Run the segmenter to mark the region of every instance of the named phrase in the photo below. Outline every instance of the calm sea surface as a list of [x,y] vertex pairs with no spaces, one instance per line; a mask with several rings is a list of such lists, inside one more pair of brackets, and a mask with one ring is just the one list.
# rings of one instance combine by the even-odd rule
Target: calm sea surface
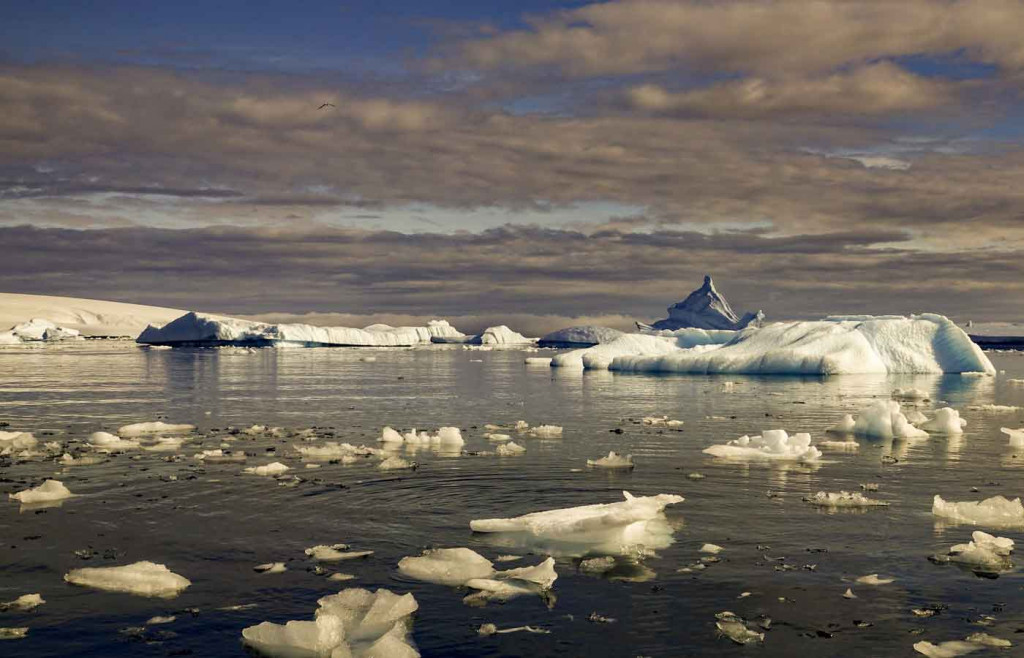
[[[0,463],[0,493],[15,492],[54,476],[79,495],[59,507],[21,512],[16,501],[0,500],[0,602],[38,591],[48,603],[29,613],[0,612],[0,627],[29,626],[27,639],[0,642],[2,656],[245,656],[239,633],[252,623],[312,618],[317,599],[347,585],[414,593],[419,605],[412,636],[423,656],[694,656],[699,655],[912,656],[914,642],[954,640],[982,630],[1024,646],[1024,579],[1018,570],[991,580],[926,558],[969,539],[974,527],[938,524],[930,512],[933,494],[959,502],[1024,491],[1024,450],[1009,449],[999,427],[1024,427],[1024,414],[968,409],[981,404],[1024,405],[1024,389],[1005,380],[1024,377],[1024,356],[991,354],[1000,376],[786,378],[625,375],[524,366],[524,357],[551,353],[434,348],[407,350],[288,349],[240,350],[148,350],[129,343],[88,343],[57,349],[0,349],[0,421],[45,441],[82,442],[91,432],[156,419],[198,425],[198,436],[171,462],[165,453],[129,452],[98,465],[63,468],[53,462]],[[666,510],[677,541],[640,564],[605,577],[581,574],[572,558],[558,559],[553,608],[532,595],[478,609],[462,604],[463,590],[412,581],[396,571],[397,561],[431,547],[469,547],[492,559],[506,551],[469,532],[469,520],[621,500],[623,490],[636,494],[681,493],[687,500]],[[701,453],[707,446],[768,429],[810,432],[817,442],[840,417],[910,385],[959,410],[968,423],[964,435],[896,443],[862,440],[858,452],[830,452],[815,466],[723,463]],[[416,472],[381,472],[370,462],[305,470],[291,447],[332,440],[374,445],[382,427],[436,429],[447,424],[461,427],[468,452],[492,450],[483,425],[517,422],[564,426],[562,440],[519,439],[528,453],[515,458],[418,452]],[[150,599],[71,586],[61,579],[70,568],[124,564],[142,559],[162,563],[194,583],[175,600]],[[229,427],[279,426],[287,433],[316,427],[317,442],[285,437],[240,438],[233,447],[249,452],[247,467],[283,460],[302,481],[286,487],[273,479],[241,474],[243,464],[198,464],[190,455],[219,446]],[[339,584],[313,572],[304,548],[340,542],[374,551],[373,557],[336,566],[358,579]],[[857,491],[864,482],[878,483],[886,508],[827,513],[800,500],[815,491]],[[772,620],[762,647],[740,646],[716,634],[715,614],[727,609],[753,622],[765,615]],[[611,450],[632,454],[637,468],[629,473],[586,470],[585,462]],[[478,637],[476,630],[485,621],[504,627],[532,624],[552,632]],[[721,561],[696,572],[677,572],[698,560],[707,542],[722,545]],[[686,422],[679,430],[643,426],[629,420],[664,415]],[[887,586],[858,585],[851,580],[873,572],[897,579]],[[289,565],[284,574],[257,574],[254,565],[281,560]],[[175,622],[126,633],[155,615],[177,615]],[[918,618],[910,610],[934,605],[949,606],[933,617]],[[98,552],[90,561],[75,555],[85,548]],[[1022,531],[995,533],[1024,542]],[[594,611],[614,623],[587,621]],[[497,567],[537,563],[538,556]],[[842,598],[849,586],[858,598]]]

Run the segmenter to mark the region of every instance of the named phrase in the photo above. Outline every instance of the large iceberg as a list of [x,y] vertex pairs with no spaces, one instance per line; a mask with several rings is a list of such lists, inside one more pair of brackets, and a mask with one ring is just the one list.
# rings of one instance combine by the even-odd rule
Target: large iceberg
[[474,532],[492,534],[492,543],[506,547],[517,547],[555,555],[575,556],[596,555],[626,555],[639,548],[646,549],[665,548],[673,543],[672,529],[664,515],[664,507],[683,502],[683,496],[667,494],[637,498],[626,492],[622,492],[626,500],[618,502],[536,512],[513,518],[480,519],[471,521],[470,526]]
[[456,332],[452,334],[441,334],[434,336],[429,340],[434,343],[453,343],[469,345],[506,346],[532,345],[536,343],[536,339],[527,337],[514,331],[505,325],[490,326],[479,334],[469,336]]
[[[833,375],[838,374],[885,374],[900,373],[931,374],[975,372],[994,375],[995,369],[987,357],[954,322],[941,315],[924,314],[912,316],[832,316],[823,320],[777,323],[760,328],[750,327],[738,333],[732,340],[717,348],[660,350],[649,355],[617,356],[609,363],[610,370],[655,372]],[[614,343],[589,349],[612,347]]]
[[539,339],[538,346],[559,348],[566,347],[586,347],[610,342],[624,335],[622,331],[607,327],[592,325],[584,325],[564,328],[549,333]]
[[735,337],[736,332],[723,330],[709,330],[689,328],[670,332],[666,331],[655,334],[623,334],[617,339],[590,347],[556,355],[551,361],[552,367],[599,369],[607,369],[614,359],[625,356],[647,356],[672,354],[680,350],[694,348],[709,349],[705,346],[717,346],[728,342]]
[[460,338],[464,336],[445,320],[435,320],[422,327],[391,327],[384,325],[373,325],[365,329],[342,327],[320,327],[303,324],[270,324],[190,312],[161,327],[150,325],[136,339],[138,343],[154,345],[189,346],[211,346],[234,345],[257,346],[373,346],[393,347],[411,346],[429,343],[436,337]]
[[707,275],[701,287],[691,293],[683,300],[668,308],[669,317],[654,323],[650,327],[656,330],[668,329],[693,328],[729,330],[739,330],[751,325],[759,325],[765,317],[761,311],[745,314],[741,319],[737,316],[723,296],[716,290],[711,276]]

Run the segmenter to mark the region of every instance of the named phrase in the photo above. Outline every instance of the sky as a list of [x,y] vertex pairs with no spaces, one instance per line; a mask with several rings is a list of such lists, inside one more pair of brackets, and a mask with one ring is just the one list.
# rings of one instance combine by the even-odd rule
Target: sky
[[106,299],[276,319],[304,318],[323,323],[454,316],[470,328],[508,318],[536,332],[586,320],[620,326],[658,318],[710,274],[737,311],[763,309],[769,319],[813,318],[827,314],[939,312],[959,320],[1024,321],[1024,257],[1024,0],[736,0],[492,1],[269,2],[51,1],[0,6],[0,291]]

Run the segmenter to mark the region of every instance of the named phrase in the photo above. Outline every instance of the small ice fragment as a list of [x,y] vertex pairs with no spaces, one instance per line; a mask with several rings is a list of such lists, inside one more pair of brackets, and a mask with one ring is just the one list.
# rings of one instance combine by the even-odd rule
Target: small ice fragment
[[378,440],[379,442],[388,443],[404,443],[404,438],[400,433],[390,427],[384,427],[382,431],[382,435]]
[[29,611],[46,603],[39,593],[23,595],[12,601],[4,603],[0,603],[0,611],[13,611],[24,612]]
[[189,580],[172,572],[164,565],[146,561],[141,561],[129,565],[113,567],[93,567],[70,570],[63,579],[69,583],[108,591],[121,592],[150,597],[172,598],[191,585]]
[[142,447],[143,450],[151,452],[173,452],[178,450],[182,447],[183,443],[190,439],[187,437],[159,437],[154,444]]
[[415,462],[411,462],[395,455],[393,455],[380,462],[376,467],[380,470],[397,470],[414,469],[416,466]]
[[763,632],[757,632],[752,630],[747,627],[743,619],[731,612],[727,611],[716,614],[716,626],[720,633],[734,642],[742,645],[749,644],[753,642],[763,642],[765,635]]
[[512,441],[507,442],[509,443],[498,445],[496,449],[496,454],[500,456],[518,456],[526,453],[526,448]]
[[312,469],[317,469],[322,467],[322,465],[318,463],[308,463],[304,465],[307,470]]
[[552,358],[548,357],[526,357],[525,360],[525,364],[529,366],[550,366],[551,364]]
[[711,543],[706,543],[700,548],[700,552],[706,553],[717,554],[723,550],[725,550],[721,546]]
[[751,437],[746,435],[725,444],[714,445],[706,449],[702,452],[721,459],[742,460],[797,461],[807,462],[817,461],[822,453],[811,444],[810,434],[802,433],[789,436],[785,430],[765,430],[762,435]]
[[275,476],[280,475],[291,469],[283,463],[278,462],[274,462],[270,464],[256,467],[245,468],[243,472],[260,476]]
[[856,583],[875,586],[890,584],[896,579],[890,578],[881,578],[876,574],[871,574],[862,576],[856,579]]
[[903,412],[906,418],[911,424],[918,425],[928,421],[928,417],[920,411],[916,409],[908,409]]
[[593,623],[614,623],[617,619],[604,616],[600,614],[595,611],[590,614],[587,618],[587,620]]
[[176,616],[156,616],[152,617],[144,623],[147,625],[158,625],[170,623],[174,622],[176,620]]
[[549,425],[540,425],[529,430],[530,436],[542,439],[558,439],[562,438],[563,432],[563,428],[559,426]]
[[280,562],[276,562],[272,563],[267,563],[258,565],[253,568],[254,571],[265,574],[275,574],[287,571],[286,563]]
[[106,432],[95,432],[88,437],[87,444],[89,447],[101,452],[122,452],[128,450],[140,448],[140,443],[137,441],[122,439],[122,438]]
[[853,431],[857,435],[884,439],[901,438],[924,438],[928,436],[927,432],[913,426],[903,413],[898,402],[891,400],[878,400],[858,414]]
[[493,564],[483,556],[468,548],[442,548],[426,550],[422,555],[405,557],[398,564],[399,570],[405,575],[418,580],[452,586],[459,586],[475,578],[489,578],[494,572]]
[[469,579],[464,584],[468,587],[479,591],[464,598],[464,603],[471,605],[479,605],[491,601],[505,601],[526,594],[543,594],[551,589],[558,577],[554,567],[554,559],[550,557],[537,565],[494,572],[490,577]]
[[497,562],[504,562],[517,561],[523,558],[519,555],[513,555],[507,554],[505,555],[500,555],[494,560]]
[[484,436],[487,440],[492,441],[500,442],[501,441],[507,441],[511,440],[511,436],[507,434],[495,433],[485,433]]
[[687,478],[691,480],[700,480],[706,477],[701,473],[697,472],[693,472],[686,475]]
[[327,580],[340,582],[355,579],[356,577],[355,575],[338,572],[331,574]]
[[632,460],[631,455],[622,456],[612,451],[607,456],[594,460],[587,459],[587,466],[593,468],[622,469],[633,469],[635,465]]
[[170,424],[159,421],[130,424],[120,427],[117,433],[120,437],[132,438],[151,434],[170,433],[189,432],[195,429],[195,426],[190,424]]
[[529,429],[529,424],[525,421],[519,420],[514,424],[514,429],[518,432],[524,432]]
[[1000,431],[1009,437],[1009,447],[1013,447],[1020,448],[1024,447],[1024,428],[1014,429],[1002,427]]
[[315,560],[324,562],[349,560],[367,557],[373,554],[373,551],[348,551],[349,546],[345,544],[335,544],[333,545],[318,545],[304,550],[305,554]]
[[959,434],[963,433],[963,429],[966,425],[966,420],[960,418],[959,412],[954,409],[947,407],[936,410],[934,419],[921,424],[920,428],[929,432],[941,434]]
[[897,388],[893,390],[892,395],[893,399],[913,401],[925,401],[929,399],[927,393],[920,389],[907,387],[909,388]]
[[981,405],[971,405],[967,408],[973,411],[980,411],[998,413],[1013,413],[1021,411],[1022,407],[1010,405],[986,404]]
[[524,626],[513,627],[505,629],[498,629],[493,623],[484,623],[478,630],[478,634],[482,636],[487,636],[495,634],[504,634],[516,632],[526,632],[538,634],[549,634],[550,630],[533,627],[528,625]]
[[856,422],[854,418],[851,414],[845,414],[842,420],[836,424],[828,428],[826,431],[831,433],[844,434],[853,433],[856,427]]
[[817,443],[818,447],[832,450],[853,451],[859,449],[860,445],[857,441],[853,440],[842,441],[824,440]]
[[37,487],[29,489],[13,494],[9,494],[10,499],[17,500],[23,504],[43,503],[60,501],[74,496],[65,486],[61,481],[48,479]]
[[945,556],[934,556],[935,561],[946,561],[961,564],[980,573],[996,573],[1008,570],[1013,567],[1010,557],[1014,548],[1014,540],[1003,537],[996,537],[982,531],[975,531],[972,535],[972,541],[966,544],[953,545]]
[[858,597],[853,593],[851,588],[847,588],[847,589],[842,596],[846,599],[854,599]]
[[614,568],[616,564],[615,558],[610,556],[605,556],[586,559],[582,560],[579,565],[579,570],[583,572],[599,574],[604,573]]
[[872,492],[877,492],[879,489],[879,483],[863,483],[859,485],[863,491]]
[[853,493],[844,491],[836,492],[828,492],[820,491],[812,496],[803,498],[804,501],[821,507],[848,508],[855,507],[859,508],[877,506],[889,506],[888,502],[867,498],[861,493],[857,492]]
[[947,641],[936,645],[926,641],[914,643],[913,647],[915,651],[930,658],[954,658],[968,654],[982,649],[983,645],[971,642],[963,641]]
[[22,639],[26,637],[29,629],[28,627],[0,627],[0,640],[9,640]]
[[1000,648],[1008,648],[1012,646],[1011,642],[1007,640],[993,636],[983,632],[978,632],[970,635],[964,640],[966,641],[984,646]]

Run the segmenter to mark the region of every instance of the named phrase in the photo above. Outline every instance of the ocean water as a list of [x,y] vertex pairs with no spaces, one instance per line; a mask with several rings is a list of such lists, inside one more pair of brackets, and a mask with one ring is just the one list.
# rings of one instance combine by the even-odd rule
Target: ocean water
[[[172,462],[161,452],[116,455],[103,464],[63,468],[51,461],[0,462],[0,493],[15,492],[54,476],[80,496],[48,509],[22,511],[16,501],[0,500],[0,602],[38,591],[48,603],[29,613],[0,612],[0,627],[30,627],[27,639],[0,641],[2,656],[244,656],[241,629],[265,620],[312,619],[318,598],[349,586],[413,593],[419,603],[412,636],[423,656],[691,656],[704,655],[911,656],[914,642],[954,640],[981,631],[1024,644],[1024,582],[1018,569],[991,579],[926,559],[968,539],[975,528],[937,522],[930,513],[933,494],[957,501],[1020,495],[1024,486],[1024,450],[1011,450],[998,428],[1023,426],[1024,414],[969,409],[981,404],[1024,405],[1024,389],[1005,380],[1024,377],[1024,356],[993,354],[999,377],[730,377],[625,375],[602,372],[568,372],[524,365],[523,358],[546,352],[448,349],[148,350],[126,343],[86,343],[59,349],[0,349],[0,423],[73,446],[92,432],[155,419],[198,425],[197,435]],[[461,603],[466,591],[409,580],[396,570],[398,560],[431,547],[469,547],[492,559],[508,551],[469,531],[469,520],[621,500],[623,490],[638,495],[678,493],[687,500],[666,510],[675,543],[603,577],[579,572],[576,560],[559,557],[552,599],[528,596],[480,608]],[[283,460],[302,480],[293,486],[242,473],[240,464],[200,464],[190,455],[217,446],[232,430],[260,423],[292,432],[314,427],[319,439],[374,445],[382,427],[436,429],[447,424],[461,427],[470,453],[491,450],[483,425],[518,422],[564,426],[561,440],[514,439],[528,449],[522,457],[416,452],[414,472],[381,472],[368,462],[306,470],[291,448],[300,438],[240,435],[234,447],[250,454],[246,467]],[[913,386],[959,410],[969,423],[963,436],[892,442],[863,440],[857,452],[828,452],[813,466],[719,462],[700,452],[708,446],[767,429],[810,432],[817,442],[827,427],[899,387]],[[62,575],[72,568],[124,564],[140,560],[163,563],[193,584],[171,601],[103,592],[65,584]],[[340,542],[375,552],[371,557],[330,567],[358,577],[339,584],[313,572],[304,548]],[[890,507],[828,513],[801,500],[818,491],[856,491],[870,481]],[[739,646],[716,633],[715,615],[728,609],[754,623],[771,618],[762,646]],[[634,455],[635,471],[588,470],[584,463],[611,450]],[[546,636],[524,633],[479,637],[476,628],[488,621],[501,628],[529,624],[551,630]],[[707,542],[723,546],[719,561],[697,571],[677,571],[698,561]],[[685,422],[679,429],[640,425],[640,417],[665,415]],[[253,566],[281,560],[289,566],[282,574],[257,574]],[[874,587],[851,582],[873,572],[896,581]],[[177,621],[136,631],[151,616],[174,614]],[[528,555],[498,568],[538,563],[542,556]],[[941,611],[923,619],[910,611],[930,605]],[[994,533],[1022,541],[1020,529]],[[588,621],[595,612],[613,622]],[[842,598],[849,586],[858,598]]]

